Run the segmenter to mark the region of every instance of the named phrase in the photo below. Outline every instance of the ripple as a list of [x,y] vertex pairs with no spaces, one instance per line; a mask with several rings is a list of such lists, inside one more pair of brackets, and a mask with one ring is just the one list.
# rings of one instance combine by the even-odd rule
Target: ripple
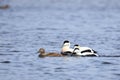
[[55,72],[63,72],[65,71],[63,70],[67,68],[58,67],[56,69],[55,67]]
[[114,63],[108,62],[102,62],[102,64],[112,64]]
[[11,50],[13,51],[9,51],[12,52],[22,52],[17,50]]
[[120,55],[101,55],[98,57],[120,57]]
[[11,33],[7,31],[3,31],[3,32],[0,33],[2,34],[7,34]]
[[52,73],[46,72],[43,73],[46,75],[52,75]]
[[1,56],[4,55],[14,55],[12,54],[0,54]]
[[0,63],[12,63],[9,61],[3,61],[1,62]]
[[115,74],[113,75],[120,76],[120,73],[113,73]]

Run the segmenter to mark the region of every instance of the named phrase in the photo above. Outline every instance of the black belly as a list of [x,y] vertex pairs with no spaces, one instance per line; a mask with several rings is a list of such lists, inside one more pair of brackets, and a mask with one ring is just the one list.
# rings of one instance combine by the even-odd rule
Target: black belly
[[62,55],[67,56],[71,56],[72,54],[72,52],[68,51],[64,52],[61,52]]

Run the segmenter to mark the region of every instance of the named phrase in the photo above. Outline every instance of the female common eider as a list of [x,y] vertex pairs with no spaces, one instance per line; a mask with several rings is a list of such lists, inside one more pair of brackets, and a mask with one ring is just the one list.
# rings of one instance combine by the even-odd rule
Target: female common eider
[[7,5],[2,5],[4,6],[0,6],[0,9],[7,9],[11,6]]
[[74,49],[70,48],[70,42],[67,40],[66,39],[63,43],[62,47],[61,52],[62,55],[66,55],[67,56],[68,54],[70,57],[73,52],[73,50]]
[[64,55],[57,53],[54,52],[46,53],[44,48],[40,48],[38,52],[39,54],[40,52],[39,57],[62,57]]
[[77,44],[73,46],[75,47],[74,48],[73,55],[80,56],[99,56],[96,51],[88,47],[81,47]]

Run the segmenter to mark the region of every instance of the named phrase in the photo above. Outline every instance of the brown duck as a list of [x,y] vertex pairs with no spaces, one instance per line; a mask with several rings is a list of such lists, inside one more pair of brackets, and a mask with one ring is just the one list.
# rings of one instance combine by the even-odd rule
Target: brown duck
[[39,54],[40,52],[39,57],[62,57],[64,55],[54,52],[52,52],[46,53],[44,48],[40,48],[38,52]]
[[4,6],[0,6],[0,9],[6,9],[10,7],[9,5],[2,5]]

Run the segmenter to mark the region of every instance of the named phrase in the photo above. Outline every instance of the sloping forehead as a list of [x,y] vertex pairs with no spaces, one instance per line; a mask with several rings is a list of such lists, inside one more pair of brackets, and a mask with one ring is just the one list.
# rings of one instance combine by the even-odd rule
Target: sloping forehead
[[40,48],[40,51],[46,51],[42,48]]

